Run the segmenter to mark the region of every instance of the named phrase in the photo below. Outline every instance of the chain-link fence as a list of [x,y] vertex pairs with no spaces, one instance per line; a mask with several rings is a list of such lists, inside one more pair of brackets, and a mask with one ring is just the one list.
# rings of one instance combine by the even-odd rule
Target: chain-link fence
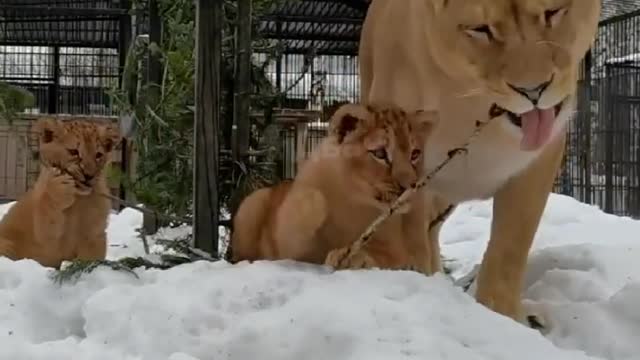
[[607,212],[625,216],[640,217],[640,11],[612,18],[601,23],[595,44],[584,60],[579,89],[578,106],[574,121],[570,124],[567,151],[563,168],[557,181],[555,191],[569,195],[581,201],[597,205]]

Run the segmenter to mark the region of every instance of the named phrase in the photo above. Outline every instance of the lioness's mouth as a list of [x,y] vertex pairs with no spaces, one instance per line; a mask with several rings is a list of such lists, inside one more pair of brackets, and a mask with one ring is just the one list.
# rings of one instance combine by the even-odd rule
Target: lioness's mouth
[[567,97],[551,108],[544,109],[536,108],[521,114],[516,114],[495,104],[490,110],[490,116],[494,117],[506,113],[507,117],[511,123],[521,129],[522,133],[522,137],[520,145],[521,150],[528,151],[533,151],[539,149],[551,139],[556,122],[556,118],[561,111],[567,100]]
[[[522,114],[519,115],[512,112],[506,109],[502,108],[498,106],[498,108],[506,113],[509,120],[512,124],[518,127],[522,128],[523,123],[522,122]],[[557,104],[553,107],[554,113],[554,118],[558,116],[564,105],[565,101],[565,100],[563,100]]]
[[[506,109],[500,108],[500,110],[504,111],[512,124],[520,128],[522,127],[522,114],[519,115],[512,112]],[[553,107],[553,114],[556,118],[562,109],[563,104],[564,106],[564,100],[563,100]]]

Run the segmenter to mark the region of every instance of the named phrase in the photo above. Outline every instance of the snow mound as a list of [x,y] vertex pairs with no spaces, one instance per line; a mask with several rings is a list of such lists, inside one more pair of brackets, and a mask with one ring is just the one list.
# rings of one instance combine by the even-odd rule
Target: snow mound
[[[638,307],[640,298],[640,221],[606,214],[596,207],[581,203],[570,197],[554,194],[550,197],[531,251],[523,296],[528,307],[533,313],[543,316],[548,328],[547,338],[560,348],[582,350],[590,355],[605,359],[618,360],[640,359],[640,343],[636,340],[640,331],[640,314]],[[446,264],[452,268],[454,278],[461,279],[476,271],[489,239],[492,201],[479,201],[460,205],[444,225],[442,230],[443,254],[452,260]]]
[[47,270],[30,261],[11,262],[0,258],[0,352],[1,359],[150,359],[264,359],[268,360],[329,359],[542,359],[589,359],[582,353],[558,349],[538,333],[495,314],[476,303],[442,276],[428,279],[415,273],[382,271],[348,271],[332,273],[326,268],[286,262],[264,262],[232,266],[226,263],[195,263],[164,271],[139,271],[140,279],[102,268],[82,278],[76,284],[59,286],[47,279]]
[[[543,317],[547,328],[544,336],[484,308],[443,276],[427,278],[414,273],[372,270],[331,272],[327,268],[291,262],[265,262],[236,264],[197,262],[166,271],[136,269],[139,278],[102,267],[72,283],[59,286],[49,279],[50,270],[28,260],[13,262],[0,257],[0,359],[58,360],[122,360],[289,359],[543,359],[590,359],[639,360],[640,304],[640,221],[605,214],[598,209],[565,196],[551,195],[529,259],[523,294],[528,309]],[[460,205],[443,227],[441,239],[443,253],[456,281],[472,274],[480,262],[489,237],[492,201],[477,201]],[[127,209],[110,217],[108,259],[145,255],[136,228],[141,227],[142,215],[133,209]],[[191,230],[187,227],[163,230],[149,239],[152,250],[160,251],[154,239],[180,238]],[[0,216],[9,208],[10,204],[0,206]]]

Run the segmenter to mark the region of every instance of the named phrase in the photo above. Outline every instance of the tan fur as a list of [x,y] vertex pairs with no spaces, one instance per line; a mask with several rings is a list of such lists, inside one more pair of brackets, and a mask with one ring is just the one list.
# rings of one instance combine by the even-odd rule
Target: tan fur
[[[366,107],[348,103],[340,107],[331,119],[330,133],[302,165],[294,181],[255,191],[243,200],[234,218],[234,231],[232,237],[233,261],[268,259],[290,259],[320,264],[331,259],[354,241],[394,198],[418,180],[423,172],[422,149],[437,120],[437,116],[432,112],[418,112],[406,113],[397,107],[380,105]],[[363,253],[346,266],[350,268],[372,267],[393,268],[405,267],[412,262],[410,248],[425,249],[424,245],[411,244],[412,237],[404,235],[403,230],[407,217],[413,216],[424,217],[423,201],[416,201],[386,221],[378,231]],[[373,154],[377,149],[379,159]],[[382,149],[386,150],[386,162]]]
[[63,261],[76,259],[101,260],[106,257],[106,227],[111,204],[110,200],[99,194],[108,192],[107,182],[103,170],[110,157],[110,153],[119,139],[118,131],[112,126],[80,121],[63,121],[51,119],[43,119],[36,124],[35,129],[39,134],[41,171],[33,187],[13,205],[0,222],[0,256],[6,256],[14,260],[26,258],[35,260],[44,266],[58,268]]
[[[437,213],[449,205],[472,199],[495,198],[491,238],[478,279],[477,300],[499,313],[515,318],[520,316],[520,291],[528,253],[562,156],[566,124],[574,108],[578,64],[594,39],[600,10],[600,0],[372,0],[362,31],[360,48],[361,102],[392,101],[407,109],[432,109],[438,111],[441,122],[425,148],[425,166],[430,170],[445,157],[448,151],[462,144],[471,134],[476,121],[488,120],[488,111],[493,103],[516,114],[521,114],[533,108],[534,104],[509,86],[530,87],[552,80],[537,102],[540,109],[549,108],[565,100],[554,126],[552,139],[540,148],[528,151],[521,149],[522,131],[504,116],[493,121],[470,147],[468,154],[453,161],[434,178],[429,188],[439,200],[426,207]],[[432,230],[426,243],[437,246],[439,227]],[[487,25],[492,35],[486,34]],[[435,253],[433,248],[425,253]]]

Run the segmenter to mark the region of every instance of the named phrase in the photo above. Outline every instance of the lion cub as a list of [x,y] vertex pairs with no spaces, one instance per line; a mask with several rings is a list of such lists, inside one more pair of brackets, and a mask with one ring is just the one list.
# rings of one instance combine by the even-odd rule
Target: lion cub
[[0,255],[16,260],[26,258],[35,260],[44,266],[58,268],[63,261],[76,259],[103,260],[106,255],[106,228],[112,201],[100,195],[109,191],[103,170],[109,161],[110,154],[120,137],[117,130],[111,125],[82,121],[63,121],[55,119],[42,119],[33,127],[39,134],[39,154],[41,165],[40,174],[33,187],[18,200],[0,221]]
[[[423,148],[438,119],[434,112],[407,113],[396,106],[364,106],[356,104],[347,104],[339,108],[331,119],[329,134],[302,165],[294,181],[286,181],[272,187],[259,189],[245,198],[235,215],[231,243],[232,261],[289,259],[320,264],[324,264],[330,252],[341,251],[355,241],[374,219],[407,188],[417,181],[422,174]],[[374,267],[387,268],[403,268],[412,263],[412,255],[424,256],[423,236],[405,235],[412,230],[420,232],[417,228],[406,230],[402,225],[411,217],[415,220],[422,208],[419,196],[383,223],[360,256],[355,256],[347,267],[352,268]]]

